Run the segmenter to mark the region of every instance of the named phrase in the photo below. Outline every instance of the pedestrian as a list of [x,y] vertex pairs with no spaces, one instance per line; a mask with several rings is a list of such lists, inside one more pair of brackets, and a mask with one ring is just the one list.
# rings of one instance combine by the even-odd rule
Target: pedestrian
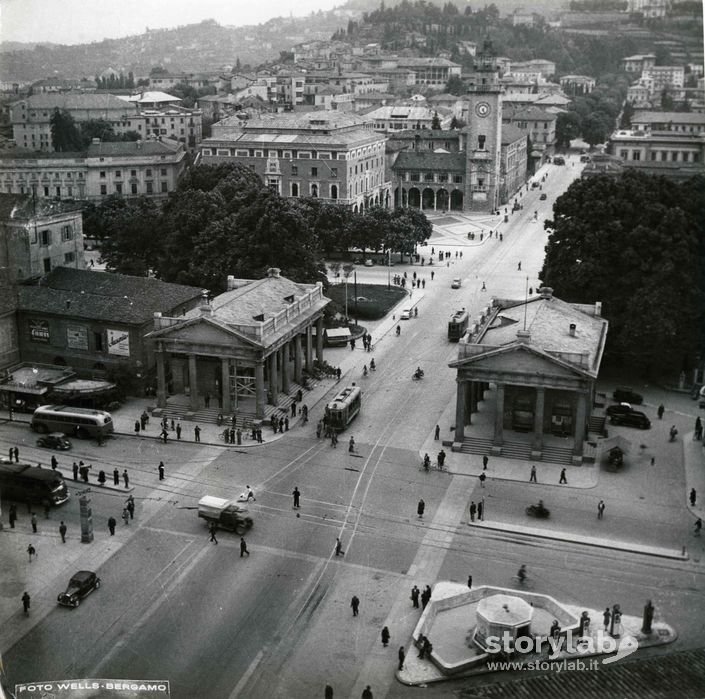
[[365,689],[363,691],[361,697],[361,699],[373,699],[373,694],[371,690],[370,685],[367,685]]
[[443,470],[446,456],[445,450],[441,449],[437,456],[437,461],[439,470]]
[[660,404],[658,407],[657,412],[658,418],[661,420],[665,411],[665,408],[663,404]]
[[434,440],[439,440],[440,436],[440,426],[437,424],[435,427],[434,436]]
[[13,530],[15,527],[15,522],[17,518],[17,509],[14,503],[10,505],[9,512],[9,520],[10,526]]
[[160,461],[158,467],[159,480],[161,481],[164,480],[164,475],[165,467],[163,461]]
[[419,604],[420,590],[415,584],[412,588],[411,593],[410,600],[411,598],[413,608],[419,608]]
[[115,486],[119,486],[119,478],[120,476],[118,468],[114,468],[113,473],[113,481]]
[[559,484],[567,484],[566,472],[566,468],[562,468],[560,475],[559,482]]
[[58,466],[58,461],[55,455],[52,455],[51,460],[51,468],[54,470],[56,470]]
[[295,487],[292,493],[293,497],[293,505],[294,509],[299,509],[300,507],[300,496],[301,494],[298,488],[299,487]]
[[246,487],[247,493],[246,502],[247,502],[251,501],[249,500],[256,501],[256,499],[253,491],[248,484]]
[[132,495],[129,495],[126,501],[125,507],[126,507],[130,516],[130,519],[134,519],[134,515],[135,507],[134,499]]
[[218,544],[217,537],[216,539],[217,524],[214,520],[209,523],[209,541]]
[[488,462],[489,460],[487,455],[484,455],[482,460],[483,462],[483,470],[487,470]]
[[201,430],[200,426],[196,425],[194,428],[194,441],[197,442],[201,442],[200,438]]
[[695,488],[691,488],[691,489],[689,496],[690,504],[693,508],[695,506],[697,497],[697,493]]
[[33,533],[37,533],[37,518],[36,513],[33,512],[31,515],[31,524],[33,532]]
[[472,500],[469,509],[470,514],[471,522],[474,522],[477,509],[476,503]]
[[170,422],[171,424],[170,426],[172,431],[176,430],[175,429],[175,422],[174,418],[171,418]]
[[33,556],[37,555],[35,547],[31,544],[29,544],[27,548],[27,550],[29,558],[30,563],[31,563]]
[[698,518],[695,523],[694,528],[695,528],[694,535],[696,536],[700,536],[700,534],[702,527],[702,519]]
[[417,514],[420,519],[424,518],[423,517],[424,512],[425,508],[425,503],[423,499],[420,499],[417,506]]
[[425,609],[427,605],[431,598],[431,590],[428,584],[421,594],[421,600],[423,609]]
[[605,508],[605,504],[603,500],[600,500],[598,504],[597,509],[598,512],[597,517],[599,519],[603,519],[604,512]]
[[108,520],[108,525],[111,537],[115,534],[116,521],[115,518],[111,516]]
[[21,598],[23,606],[24,614],[28,616],[29,614],[31,600],[30,596],[26,590]]
[[386,648],[389,642],[390,638],[390,633],[387,626],[384,626],[381,632],[381,639],[382,645]]
[[242,430],[238,427],[236,431],[236,435],[237,445],[241,445],[242,443]]
[[165,426],[161,431],[160,436],[164,444],[166,444],[168,440],[168,432]]
[[284,417],[280,417],[279,419],[278,428],[279,432],[282,433],[284,432]]
[[325,687],[324,692],[324,699],[334,699],[334,691],[331,685],[327,684]]
[[244,557],[246,553],[249,558],[250,553],[247,548],[247,545],[245,540],[244,537],[240,537],[240,557]]
[[703,429],[702,421],[699,415],[696,419],[695,424],[694,433],[694,437],[696,441],[700,441],[702,437]]
[[135,420],[134,425],[134,431],[136,435],[139,435],[141,428],[141,424],[139,420]]
[[176,426],[176,432],[177,440],[180,440],[182,431],[181,423],[179,421]]
[[483,500],[479,501],[477,504],[477,512],[478,520],[481,521],[483,520],[484,512],[484,497]]
[[604,631],[605,629],[606,633],[608,631],[611,618],[611,613],[609,608],[608,606],[603,614]]
[[398,671],[402,671],[403,669],[405,658],[405,654],[404,647],[402,646],[401,645],[398,651]]
[[486,475],[483,471],[479,476],[479,480],[482,488],[486,487],[485,486]]
[[126,469],[124,469],[122,474],[124,482],[124,487],[127,488],[129,487],[129,477],[128,473]]
[[337,556],[344,555],[344,553],[342,549],[342,543],[339,537],[337,537],[336,540],[335,551],[335,555]]
[[333,447],[337,449],[338,437],[337,432],[333,429],[331,432],[331,443]]
[[59,531],[62,541],[62,543],[66,543],[66,541],[65,537],[67,532],[67,528],[63,520],[60,522]]
[[284,419],[284,431],[289,431],[289,419],[287,415]]
[[530,482],[538,483],[537,482],[537,475],[536,466],[532,464],[531,469],[530,478]]
[[147,425],[149,418],[149,417],[146,411],[143,411],[140,417],[140,423],[142,431],[144,431]]
[[355,437],[351,436],[349,442],[349,450],[348,448],[349,453],[355,453],[355,443],[354,438]]
[[78,481],[78,477],[79,469],[78,465],[74,460],[72,467],[73,475],[73,479],[74,481]]
[[358,597],[355,595],[353,595],[350,605],[352,609],[353,615],[354,616],[358,616],[359,604],[360,603]]
[[104,486],[107,479],[106,475],[104,470],[100,469],[98,477],[98,481],[100,486]]
[[14,457],[15,463],[19,463],[19,449],[20,448],[16,447],[14,449]]
[[435,279],[434,278],[435,272],[433,271],[431,271],[431,280]]
[[321,436],[322,430],[323,429],[322,422],[319,420],[316,427],[316,436],[318,440]]
[[124,522],[125,525],[129,525],[129,512],[125,506],[122,513],[122,518]]
[[467,585],[469,589],[472,589],[473,576],[469,574],[468,578]]

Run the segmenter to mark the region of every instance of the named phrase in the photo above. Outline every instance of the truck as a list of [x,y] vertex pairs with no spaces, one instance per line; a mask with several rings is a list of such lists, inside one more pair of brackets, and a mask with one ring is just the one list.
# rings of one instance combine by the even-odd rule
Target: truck
[[230,500],[213,496],[204,496],[199,500],[198,507],[198,517],[204,519],[209,525],[212,521],[220,528],[240,534],[244,533],[253,526],[253,521],[251,517],[247,515],[247,509],[242,507],[237,504],[237,500]]

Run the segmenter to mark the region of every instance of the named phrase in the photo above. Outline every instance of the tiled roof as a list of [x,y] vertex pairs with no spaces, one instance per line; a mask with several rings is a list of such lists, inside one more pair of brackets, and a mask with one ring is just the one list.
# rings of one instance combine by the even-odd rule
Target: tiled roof
[[147,141],[103,142],[89,145],[88,152],[88,157],[119,156],[126,156],[130,155],[139,156],[162,155],[171,155],[181,150],[181,146],[175,142],[173,145],[164,141],[146,140]]
[[552,113],[534,106],[529,106],[527,107],[503,108],[503,118],[508,118],[514,120],[541,121],[549,121],[557,119],[556,113]]
[[56,107],[60,109],[108,109],[121,110],[128,112],[135,109],[130,104],[111,94],[81,93],[69,93],[60,94],[52,93],[44,93],[33,95],[25,99],[28,109],[52,109]]
[[690,124],[705,124],[705,114],[688,112],[674,112],[652,111],[638,111],[633,116],[631,120],[632,124],[639,123],[667,123]]
[[57,267],[39,281],[39,285],[18,287],[20,311],[42,313],[132,324],[142,324],[150,321],[156,311],[167,315],[182,304],[201,297],[202,289],[195,287],[168,283],[155,279],[61,267]]
[[523,138],[527,137],[526,133],[517,127],[511,124],[502,124],[501,131],[501,142],[503,145],[513,143]]
[[395,162],[393,168],[395,171],[402,170],[439,170],[459,172],[464,172],[466,164],[465,161],[466,153],[438,153],[427,151],[413,151],[405,150],[400,153]]

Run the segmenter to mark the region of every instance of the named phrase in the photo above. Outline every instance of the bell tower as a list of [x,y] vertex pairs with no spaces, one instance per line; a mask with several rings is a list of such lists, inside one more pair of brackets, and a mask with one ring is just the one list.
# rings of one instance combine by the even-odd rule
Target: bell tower
[[468,90],[468,123],[465,132],[466,165],[465,180],[465,198],[464,209],[468,211],[489,212],[497,210],[499,203],[500,181],[502,102],[502,87],[499,81],[499,74],[496,57],[490,40],[486,40],[481,53],[477,55]]

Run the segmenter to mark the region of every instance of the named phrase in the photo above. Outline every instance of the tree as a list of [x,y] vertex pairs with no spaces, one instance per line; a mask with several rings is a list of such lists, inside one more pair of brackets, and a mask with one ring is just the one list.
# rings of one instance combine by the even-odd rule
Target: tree
[[433,118],[432,116],[431,129],[434,130],[441,130],[441,125],[439,117],[437,112],[434,111]]
[[582,127],[582,138],[591,146],[604,142],[611,131],[610,125],[605,114],[598,112],[592,112],[584,121]]
[[705,184],[703,177],[681,184],[629,170],[617,179],[605,176],[576,181],[554,204],[554,219],[545,224],[550,233],[543,270],[539,276],[543,283],[554,288],[557,296],[567,301],[585,303],[602,302],[603,315],[611,322],[607,344],[608,356],[648,373],[670,369],[681,370],[684,357],[692,357],[701,346],[705,321],[705,242],[698,206],[705,204],[703,193],[695,194],[695,187]]
[[569,148],[571,140],[578,138],[580,134],[580,116],[575,112],[561,112],[557,115],[556,124],[556,143],[558,147],[565,148]]
[[667,87],[664,87],[661,93],[660,99],[661,111],[674,111],[674,100]]
[[620,123],[619,125],[621,129],[627,129],[631,128],[631,120],[634,114],[634,108],[631,102],[627,101],[624,104],[623,110],[620,119]]
[[50,125],[52,141],[52,145],[55,151],[60,152],[69,152],[80,151],[82,148],[82,143],[79,131],[72,116],[67,110],[55,108],[50,120]]
[[460,77],[456,75],[452,75],[448,80],[445,87],[445,92],[453,95],[460,96],[466,94],[467,90],[463,81]]

